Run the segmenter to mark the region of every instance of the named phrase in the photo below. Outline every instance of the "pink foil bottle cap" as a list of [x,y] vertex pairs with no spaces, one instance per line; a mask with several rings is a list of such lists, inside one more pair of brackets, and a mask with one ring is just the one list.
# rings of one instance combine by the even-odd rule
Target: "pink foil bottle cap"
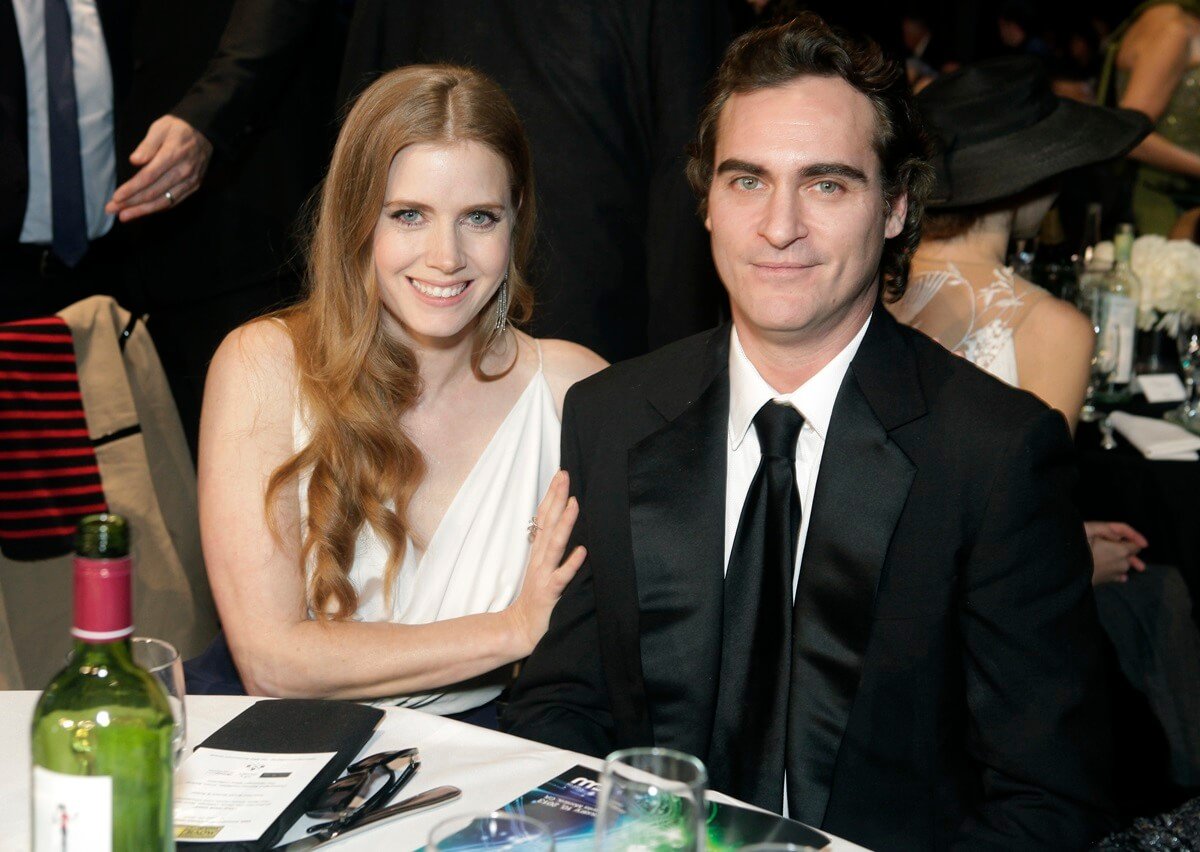
[[86,642],[110,642],[131,635],[133,631],[131,592],[132,559],[128,557],[113,559],[96,559],[76,557],[74,565],[74,621],[71,635]]

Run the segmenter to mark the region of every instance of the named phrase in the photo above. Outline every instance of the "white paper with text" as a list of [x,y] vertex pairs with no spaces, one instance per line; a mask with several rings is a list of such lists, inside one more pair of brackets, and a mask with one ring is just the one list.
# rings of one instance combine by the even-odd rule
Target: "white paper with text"
[[263,753],[220,750],[200,747],[179,768],[176,778],[174,819],[176,839],[194,842],[232,842],[257,840],[337,753]]

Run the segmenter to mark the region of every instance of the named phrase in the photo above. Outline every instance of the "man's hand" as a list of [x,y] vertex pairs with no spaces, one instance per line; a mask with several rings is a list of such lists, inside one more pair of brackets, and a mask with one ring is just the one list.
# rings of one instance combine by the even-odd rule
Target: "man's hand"
[[193,193],[200,186],[214,149],[208,139],[184,120],[171,115],[165,115],[156,120],[150,127],[145,137],[130,156],[130,163],[141,168],[132,178],[120,186],[106,205],[106,212],[117,214],[120,221],[125,222],[167,209]]
[[1089,521],[1084,524],[1094,563],[1093,586],[1111,582],[1127,582],[1129,570],[1145,571],[1146,565],[1136,554],[1149,544],[1143,535],[1129,525],[1118,522],[1107,522]]

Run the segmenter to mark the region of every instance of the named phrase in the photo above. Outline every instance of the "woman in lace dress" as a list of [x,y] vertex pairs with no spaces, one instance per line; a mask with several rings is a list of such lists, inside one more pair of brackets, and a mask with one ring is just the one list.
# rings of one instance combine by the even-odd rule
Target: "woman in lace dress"
[[[1007,383],[1026,389],[1063,413],[1073,431],[1088,383],[1093,344],[1092,324],[1072,306],[1018,276],[1004,264],[1010,237],[1033,237],[1056,196],[1054,179],[1069,170],[1121,156],[1149,132],[1149,123],[1140,113],[1090,106],[1055,96],[1040,63],[1024,56],[981,63],[934,81],[916,99],[940,142],[939,185],[929,209],[905,297],[889,307],[896,316]],[[1087,526],[1096,566],[1094,582],[1125,581],[1129,570],[1145,568],[1136,554],[1147,542],[1126,524],[1089,522]]]
[[590,351],[563,341],[535,341],[511,325],[528,317],[533,295],[525,277],[534,227],[534,188],[529,148],[518,118],[503,91],[480,73],[454,66],[411,66],[388,73],[362,94],[345,121],[320,198],[309,249],[307,293],[300,304],[236,330],[222,344],[210,369],[202,422],[199,479],[202,538],[210,579],[232,655],[246,689],[253,694],[374,699],[444,714],[472,713],[494,701],[513,666],[540,640],[559,595],[585,557],[581,549],[564,553],[578,509],[558,460],[561,403],[567,387],[605,364]]

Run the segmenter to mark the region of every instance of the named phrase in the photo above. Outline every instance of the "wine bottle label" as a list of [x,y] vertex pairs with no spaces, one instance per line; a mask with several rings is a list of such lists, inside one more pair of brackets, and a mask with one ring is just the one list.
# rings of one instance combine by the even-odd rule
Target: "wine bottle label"
[[131,635],[133,631],[131,604],[131,578],[132,560],[128,557],[117,559],[92,559],[76,556],[74,575],[74,618],[72,636],[90,642],[109,642]]
[[107,776],[79,776],[55,772],[40,766],[33,766],[33,852],[111,852],[113,828],[112,819],[112,779]]
[[1116,361],[1110,380],[1113,384],[1124,385],[1132,380],[1135,349],[1135,337],[1137,313],[1137,305],[1131,298],[1110,293],[1105,296],[1105,314],[1100,334],[1105,335],[1105,342],[1110,346]]

